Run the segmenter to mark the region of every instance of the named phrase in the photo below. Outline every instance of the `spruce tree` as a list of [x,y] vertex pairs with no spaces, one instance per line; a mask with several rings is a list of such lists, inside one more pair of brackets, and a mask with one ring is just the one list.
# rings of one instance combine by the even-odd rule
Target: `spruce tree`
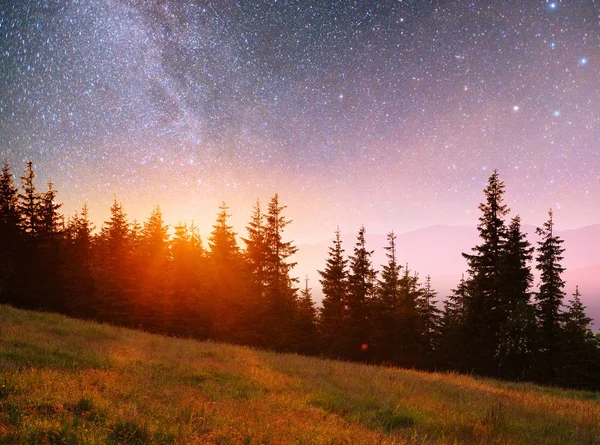
[[306,276],[304,288],[300,292],[300,297],[298,302],[296,319],[297,323],[296,329],[297,337],[295,340],[294,350],[300,353],[307,354],[315,354],[319,349],[318,336],[316,320],[317,311],[313,300],[311,291],[308,284],[309,280]]
[[137,315],[136,323],[146,328],[166,334],[170,332],[170,321],[172,309],[170,290],[168,286],[171,263],[170,259],[168,226],[164,223],[160,207],[157,206],[143,226],[137,256],[135,260],[138,280],[137,287],[138,298],[135,306]]
[[353,252],[349,259],[349,266],[347,312],[348,310],[345,344],[345,356],[350,359],[366,360],[370,355],[368,350],[370,337],[370,314],[372,299],[374,295],[376,273],[373,268],[371,258],[373,251],[367,250],[365,237],[366,229],[361,225]]
[[171,241],[172,268],[170,289],[172,293],[173,309],[173,325],[177,325],[177,335],[207,339],[210,335],[210,306],[208,302],[212,302],[212,297],[207,290],[208,277],[210,273],[201,237],[197,228],[192,224],[180,223],[174,227],[174,235]]
[[20,240],[19,226],[20,222],[20,217],[18,209],[18,190],[14,182],[9,163],[5,160],[3,166],[0,176],[0,251],[3,258],[0,262],[0,301],[3,301],[7,298],[4,294],[15,270]]
[[465,325],[465,306],[470,297],[470,293],[469,282],[465,279],[463,274],[457,288],[452,290],[452,294],[445,299],[440,324],[440,331],[439,344],[436,356],[436,361],[441,368],[463,371],[468,369],[468,365],[465,359],[466,334]]
[[122,205],[115,197],[110,210],[110,219],[103,224],[101,231],[95,238],[94,242],[95,248],[92,262],[94,281],[94,285],[97,291],[97,310],[94,318],[115,323],[132,325],[135,321],[132,315],[134,296],[136,292],[134,278],[131,270],[134,257],[134,245],[135,237]]
[[224,264],[232,260],[240,254],[236,239],[236,234],[233,230],[232,226],[228,225],[228,220],[231,216],[228,212],[229,208],[224,201],[220,206],[216,222],[213,226],[213,230],[209,237],[209,241],[210,255],[216,263]]
[[529,263],[532,259],[533,249],[521,229],[520,217],[516,216],[512,219],[507,231],[507,237],[501,262],[500,305],[503,316],[498,334],[498,344],[495,355],[495,360],[498,365],[498,372],[501,377],[520,380],[530,377],[532,369],[536,330],[535,311],[531,303],[531,294],[530,287],[533,280]]
[[30,237],[36,237],[40,228],[40,216],[41,198],[37,192],[34,183],[35,174],[32,161],[28,161],[23,176],[21,176],[21,191],[19,197],[18,209],[21,216],[21,223],[23,232]]
[[39,211],[39,235],[45,240],[56,238],[59,234],[62,228],[62,217],[57,210],[63,205],[56,202],[56,196],[57,192],[53,188],[53,184],[50,180],[48,183],[48,190],[40,196]]
[[86,203],[80,213],[76,213],[69,221],[66,230],[66,254],[68,259],[62,272],[66,279],[65,300],[65,309],[67,314],[80,318],[93,318],[95,311],[95,292],[92,275],[91,264],[93,232],[94,227],[89,218],[89,211]]
[[248,235],[243,240],[246,245],[245,256],[254,287],[253,291],[257,297],[263,300],[265,296],[266,276],[266,254],[267,256],[265,225],[265,215],[261,212],[260,201],[257,201],[254,207],[250,222],[246,228]]
[[420,294],[420,287],[417,273],[412,274],[407,263],[404,267],[404,272],[400,278],[399,285],[400,289],[399,310],[399,316],[398,320],[400,332],[399,337],[400,341],[395,346],[395,355],[394,362],[399,366],[411,368],[416,367],[419,363],[420,344],[422,337],[422,322],[417,305],[417,300]]
[[18,233],[18,228],[20,220],[20,216],[18,211],[19,197],[18,189],[15,184],[13,175],[11,172],[9,163],[4,161],[0,177],[0,242],[4,242],[8,241],[8,237],[16,237]]
[[441,310],[436,306],[437,301],[436,299],[437,293],[433,288],[431,284],[431,277],[428,275],[425,280],[425,283],[417,294],[416,301],[416,307],[419,314],[421,330],[420,335],[420,346],[419,359],[421,367],[429,368],[433,367],[435,354],[439,343],[441,316]]
[[497,366],[495,355],[498,348],[498,334],[501,325],[506,315],[503,310],[501,298],[502,274],[502,260],[507,233],[504,219],[509,211],[507,206],[503,204],[504,184],[499,178],[499,173],[495,170],[490,177],[484,192],[486,200],[478,206],[482,214],[479,219],[478,230],[482,243],[472,249],[474,253],[470,254],[463,253],[469,266],[469,276],[470,297],[465,303],[465,327],[469,344],[467,348],[469,352],[469,366],[477,373],[497,375]]
[[561,363],[564,358],[561,343],[562,332],[561,319],[561,308],[565,294],[564,289],[565,284],[561,276],[565,269],[561,264],[564,250],[562,246],[563,240],[554,233],[553,213],[550,209],[548,219],[541,228],[537,228],[536,232],[542,238],[538,243],[537,268],[540,272],[541,284],[535,297],[537,304],[537,315],[539,330],[539,337],[538,378],[544,382],[553,382]]
[[401,279],[400,274],[402,267],[397,261],[396,242],[396,236],[393,231],[387,234],[388,244],[385,248],[388,261],[387,264],[382,265],[381,272],[376,284],[375,293],[372,304],[371,318],[371,337],[370,341],[371,355],[376,361],[391,363],[396,357],[398,345],[404,340],[402,336],[401,303]]
[[225,341],[237,341],[239,337],[240,319],[243,315],[241,308],[243,288],[242,269],[242,257],[236,239],[236,234],[228,223],[230,215],[226,204],[222,203],[219,209],[216,222],[208,239],[210,251],[208,255],[211,273],[209,284],[212,293],[211,308],[212,336]]
[[343,348],[345,334],[344,333],[345,321],[347,317],[347,300],[348,282],[347,259],[344,258],[344,252],[339,227],[335,232],[335,238],[333,242],[333,246],[329,248],[329,255],[324,269],[317,271],[321,277],[319,281],[322,286],[323,294],[322,306],[320,310],[319,321],[319,329],[322,340],[323,349],[326,354],[335,357],[341,356]]
[[270,200],[265,220],[265,275],[266,279],[265,298],[267,307],[263,332],[267,333],[266,340],[268,345],[278,350],[289,350],[291,341],[296,334],[294,330],[295,323],[294,318],[297,311],[298,301],[294,284],[299,280],[290,276],[290,272],[296,264],[289,259],[297,250],[292,241],[284,241],[283,236],[285,229],[291,222],[282,214],[287,206],[280,205],[277,193]]
[[600,382],[600,353],[599,344],[591,329],[592,320],[586,314],[585,307],[582,302],[578,285],[563,315],[563,343],[565,356],[557,377],[557,384],[592,389],[597,389]]

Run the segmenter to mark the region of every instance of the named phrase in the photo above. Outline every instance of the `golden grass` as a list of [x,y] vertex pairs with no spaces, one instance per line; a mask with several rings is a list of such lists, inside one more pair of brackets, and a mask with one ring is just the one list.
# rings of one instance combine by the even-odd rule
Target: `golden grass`
[[454,374],[431,373],[364,365],[260,351],[244,347],[164,337],[65,318],[61,316],[23,311],[0,305],[0,443],[15,444],[126,444],[162,443],[167,444],[475,444],[600,444],[600,404],[598,394],[495,381]]

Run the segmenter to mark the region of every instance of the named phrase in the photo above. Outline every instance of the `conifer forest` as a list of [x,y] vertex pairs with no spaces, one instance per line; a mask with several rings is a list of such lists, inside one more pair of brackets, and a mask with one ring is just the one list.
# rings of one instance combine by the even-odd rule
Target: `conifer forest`
[[[593,331],[578,289],[572,296],[565,293],[562,239],[555,234],[552,210],[537,230],[540,240],[533,246],[523,233],[519,216],[510,214],[509,204],[504,201],[505,186],[496,170],[489,178],[479,204],[479,244],[463,254],[468,268],[450,295],[437,295],[429,278],[405,267],[393,231],[387,235],[386,264],[376,265],[365,239],[366,227],[359,227],[354,245],[344,246],[338,230],[318,272],[324,296],[321,307],[316,307],[309,284],[294,277],[295,242],[286,238],[286,206],[275,193],[266,205],[257,202],[244,230],[236,230],[229,224],[230,210],[224,202],[217,211],[212,231],[202,239],[195,225],[184,223],[168,228],[158,207],[142,224],[132,222],[116,197],[110,211],[110,219],[94,228],[86,204],[75,215],[62,215],[58,195],[52,183],[40,191],[31,161],[19,177],[5,161],[0,178],[0,303],[27,309],[56,312],[75,317],[179,337],[207,339],[275,350],[347,360],[429,370],[454,371],[511,380],[600,390],[600,343]],[[533,271],[541,277],[534,287]]]

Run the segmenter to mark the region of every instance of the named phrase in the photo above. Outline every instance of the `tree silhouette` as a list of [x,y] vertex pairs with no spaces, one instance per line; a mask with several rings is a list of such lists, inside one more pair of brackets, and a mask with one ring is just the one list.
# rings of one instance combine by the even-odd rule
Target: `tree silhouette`
[[507,206],[503,203],[504,183],[500,181],[498,172],[494,171],[488,180],[487,186],[484,190],[485,202],[480,204],[479,208],[482,214],[479,219],[478,230],[482,243],[472,249],[474,254],[463,253],[469,266],[469,277],[470,297],[465,303],[465,309],[466,313],[465,322],[468,335],[469,366],[478,373],[497,375],[497,361],[494,355],[498,348],[498,339],[497,334],[505,317],[501,300],[502,273],[501,266],[507,232],[504,220],[509,211]]
[[265,221],[265,260],[266,286],[265,290],[266,310],[265,325],[262,330],[266,335],[267,340],[275,350],[290,350],[290,340],[296,336],[294,319],[297,312],[297,297],[294,285],[298,280],[289,276],[296,263],[289,260],[297,250],[292,241],[283,241],[284,230],[292,222],[284,217],[282,212],[287,207],[279,205],[279,197],[276,193],[271,199],[269,203]]
[[308,276],[305,280],[305,286],[300,292],[300,297],[298,302],[296,319],[297,323],[296,331],[297,335],[293,349],[300,353],[309,354],[316,354],[319,350],[318,334],[316,320],[317,311],[313,300],[311,291],[308,284],[309,281]]
[[431,284],[431,277],[428,275],[425,280],[425,284],[419,291],[416,297],[416,308],[420,318],[421,329],[420,336],[420,343],[419,360],[421,367],[430,368],[434,367],[435,355],[439,342],[441,318],[441,310],[436,306],[437,301],[436,298],[437,294]]
[[531,376],[535,346],[536,327],[535,311],[530,301],[531,297],[530,287],[533,280],[529,264],[532,258],[533,249],[521,229],[520,217],[516,216],[512,219],[508,229],[501,266],[500,301],[503,316],[498,333],[498,344],[495,356],[500,376],[521,380]]
[[539,346],[540,350],[538,367],[540,372],[539,377],[543,381],[549,382],[553,381],[563,359],[561,344],[562,331],[561,320],[561,306],[565,295],[564,288],[565,284],[561,277],[565,269],[561,265],[564,250],[562,246],[563,240],[553,233],[554,224],[552,210],[550,210],[548,219],[541,228],[536,230],[541,239],[538,243],[537,268],[541,274],[541,284],[535,297],[537,304],[537,313],[539,328]]
[[62,204],[56,203],[56,196],[57,192],[53,188],[53,182],[48,182],[48,190],[40,196],[39,209],[39,236],[45,240],[48,240],[56,237],[60,232],[62,228],[62,217],[58,211]]
[[586,315],[585,307],[581,301],[581,295],[578,285],[574,294],[568,305],[564,314],[563,331],[564,358],[563,365],[558,373],[558,384],[583,388],[597,388],[600,383],[600,353],[599,344],[591,329],[591,319]]
[[94,285],[97,291],[96,300],[97,304],[95,317],[101,320],[115,323],[132,325],[134,321],[132,308],[135,279],[132,268],[134,251],[134,243],[137,237],[131,228],[122,206],[115,197],[110,210],[110,219],[103,224],[100,234],[96,238],[93,259]]
[[173,304],[173,324],[177,326],[177,334],[188,337],[209,338],[211,333],[210,312],[209,303],[211,299],[208,293],[209,273],[208,261],[198,229],[192,224],[180,223],[174,228],[175,232],[171,244],[172,267],[170,288]]
[[361,225],[353,252],[349,259],[348,293],[347,304],[347,327],[345,334],[345,357],[352,359],[365,359],[369,357],[368,344],[370,337],[370,305],[374,294],[376,274],[372,265],[371,258],[373,251],[366,250],[365,228]]
[[138,271],[137,300],[135,304],[136,318],[135,323],[149,329],[167,334],[171,328],[170,321],[172,314],[171,293],[168,286],[171,270],[171,262],[169,246],[168,226],[164,223],[160,207],[156,207],[152,212],[148,220],[144,223],[136,254],[135,263]]
[[344,258],[344,252],[339,227],[335,232],[335,238],[333,242],[333,246],[329,248],[329,252],[324,269],[317,271],[321,277],[319,281],[322,287],[324,296],[322,302],[322,306],[319,313],[319,329],[324,350],[328,355],[336,357],[340,353],[344,339],[344,334],[345,322],[347,315],[347,300],[348,282],[347,259]]
[[96,303],[95,299],[96,291],[95,291],[92,273],[92,246],[94,225],[90,222],[88,208],[86,203],[80,213],[76,213],[69,221],[66,228],[65,245],[67,260],[63,267],[62,272],[66,279],[65,292],[65,310],[70,315],[81,318],[94,318]]
[[230,215],[226,204],[222,203],[219,209],[217,220],[209,237],[209,245],[210,249],[209,258],[211,270],[210,289],[213,296],[211,303],[212,335],[216,338],[229,341],[235,341],[239,336],[238,332],[241,322],[244,293],[245,289],[242,274],[242,257],[236,239],[236,235],[232,227],[227,222]]
[[371,307],[371,333],[370,346],[372,350],[372,356],[378,361],[391,363],[397,359],[398,346],[403,341],[402,310],[401,279],[400,274],[402,266],[398,264],[396,250],[396,236],[393,231],[387,234],[388,245],[385,247],[388,263],[382,266],[381,273],[376,285],[374,298]]
[[14,182],[14,178],[11,172],[9,163],[4,161],[0,177],[0,251],[3,257],[0,263],[0,301],[4,301],[6,298],[5,292],[9,283],[13,276],[15,269],[20,242],[19,226],[20,222],[18,190]]
[[33,169],[33,165],[32,161],[28,161],[26,165],[26,169],[21,179],[21,191],[18,196],[19,200],[18,208],[21,216],[22,231],[31,237],[37,236],[40,224],[40,214],[41,198],[37,192],[34,183],[35,174]]
[[452,290],[452,294],[444,301],[444,307],[441,318],[440,325],[439,347],[436,355],[438,366],[444,369],[450,369],[462,371],[469,369],[465,348],[467,344],[466,335],[467,335],[465,318],[466,318],[465,306],[469,299],[471,289],[469,285],[469,281],[465,280],[464,274],[456,288]]

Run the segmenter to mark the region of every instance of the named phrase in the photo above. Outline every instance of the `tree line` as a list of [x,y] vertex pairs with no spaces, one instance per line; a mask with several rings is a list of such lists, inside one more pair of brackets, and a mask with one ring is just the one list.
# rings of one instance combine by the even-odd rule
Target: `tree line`
[[[504,185],[495,171],[488,179],[478,227],[481,243],[465,256],[469,269],[441,307],[429,276],[422,281],[417,273],[400,264],[394,232],[387,234],[386,263],[376,270],[365,242],[365,227],[360,228],[350,255],[346,255],[338,229],[322,270],[318,270],[324,297],[320,309],[315,306],[307,280],[302,286],[292,275],[295,244],[283,236],[290,221],[276,193],[263,211],[258,201],[246,226],[245,237],[238,238],[229,222],[229,208],[222,203],[210,234],[203,240],[194,224],[178,223],[170,233],[158,206],[144,223],[131,222],[115,197],[108,220],[96,231],[89,217],[87,206],[66,219],[61,213],[52,182],[44,192],[37,192],[33,162],[28,162],[18,184],[6,161],[0,175],[0,301],[17,307],[58,312],[75,317],[111,323],[169,335],[216,340],[290,352],[432,370],[453,370],[503,378],[594,389],[600,388],[600,348],[577,290],[565,307],[561,238],[554,234],[552,214],[538,231],[541,239],[534,249],[523,234],[518,215],[507,222],[508,208],[503,202]],[[539,289],[534,292],[531,264],[534,258],[541,277]]]

